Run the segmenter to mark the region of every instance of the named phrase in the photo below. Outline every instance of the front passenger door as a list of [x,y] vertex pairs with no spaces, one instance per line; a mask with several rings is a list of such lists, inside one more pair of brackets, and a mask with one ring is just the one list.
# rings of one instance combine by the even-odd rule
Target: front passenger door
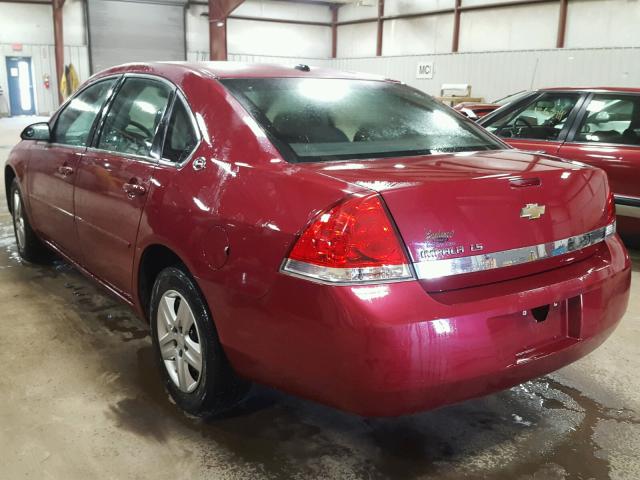
[[541,151],[552,155],[556,155],[569,128],[581,95],[577,92],[566,92],[546,91],[523,105],[518,106],[482,124],[488,131],[499,136],[507,143],[518,149],[534,151]]
[[80,253],[75,230],[73,197],[74,193],[74,184],[80,159],[84,154],[94,128],[96,119],[106,100],[111,95],[117,81],[116,77],[98,81],[78,93],[60,113],[53,124],[51,142],[38,141],[32,147],[27,178],[30,203],[30,211],[35,228],[47,239],[52,242],[65,253],[78,261]]
[[160,156],[160,145],[156,135],[174,88],[162,80],[147,77],[127,76],[115,96],[92,147],[88,149],[80,164],[75,193],[75,205],[77,229],[86,268],[126,297],[131,297],[131,271],[138,228],[154,168]]

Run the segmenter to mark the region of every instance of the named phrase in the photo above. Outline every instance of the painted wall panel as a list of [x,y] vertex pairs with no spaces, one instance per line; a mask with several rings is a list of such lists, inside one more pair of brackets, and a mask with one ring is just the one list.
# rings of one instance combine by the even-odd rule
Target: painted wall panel
[[355,2],[342,5],[338,11],[338,19],[340,22],[353,20],[375,18],[377,17],[378,8],[378,4],[377,0],[373,0],[369,2]]
[[346,25],[338,27],[337,40],[337,53],[338,57],[352,57],[375,56],[376,52],[377,26],[377,22],[370,22],[366,23],[350,25]]
[[497,9],[462,12],[461,19],[459,51],[488,51],[551,48],[555,47],[557,33],[558,15],[558,5],[554,3],[528,6],[508,7]]
[[569,3],[565,47],[592,47],[615,46],[629,47],[640,45],[640,3],[636,0],[573,0]]
[[234,15],[255,17],[310,21],[327,22],[331,22],[331,13],[328,7],[323,5],[299,4],[288,2],[281,2],[270,0],[247,0],[231,13]]
[[1,3],[0,8],[0,43],[13,43],[46,44],[53,43],[53,33],[52,8],[48,5],[35,4]]
[[269,55],[281,55],[293,57],[299,56],[304,57],[329,57],[331,52],[331,28],[322,26],[298,25],[234,19],[230,18],[227,23],[227,37],[228,52],[240,54]]
[[186,12],[186,31],[187,51],[209,51],[209,31],[208,16],[203,16],[203,14],[208,13],[208,7],[201,5],[190,5]]
[[[54,41],[53,30],[53,13],[50,5],[17,3],[4,3],[0,3],[0,43],[50,44]],[[65,45],[86,45],[86,40],[83,4],[81,0],[67,0],[63,8],[63,26],[65,38]]]
[[[64,44],[77,46],[86,45],[87,41],[85,15],[84,4],[83,0],[65,0],[63,8],[63,24]],[[53,38],[52,36],[51,42],[53,42]]]
[[385,0],[385,15],[392,15],[427,12],[431,11],[447,9],[454,7],[454,0]]
[[383,32],[383,55],[400,55],[424,53],[435,53],[450,52],[452,43],[453,15],[449,14],[445,14],[416,18],[385,21]]

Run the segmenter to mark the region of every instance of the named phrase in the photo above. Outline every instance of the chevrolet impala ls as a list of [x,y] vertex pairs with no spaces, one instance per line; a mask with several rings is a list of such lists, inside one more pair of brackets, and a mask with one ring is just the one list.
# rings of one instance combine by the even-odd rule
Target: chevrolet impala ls
[[589,353],[609,336],[625,312],[629,296],[630,261],[615,228],[615,205],[603,170],[544,155],[517,151],[419,91],[392,80],[298,66],[292,68],[225,63],[158,63],[122,65],[95,75],[46,122],[27,126],[5,169],[6,189],[20,255],[27,261],[43,260],[52,249],[136,309],[148,321],[163,382],[178,406],[190,414],[204,416],[222,412],[239,400],[248,379],[361,415],[388,416],[424,410],[497,391],[553,371]]

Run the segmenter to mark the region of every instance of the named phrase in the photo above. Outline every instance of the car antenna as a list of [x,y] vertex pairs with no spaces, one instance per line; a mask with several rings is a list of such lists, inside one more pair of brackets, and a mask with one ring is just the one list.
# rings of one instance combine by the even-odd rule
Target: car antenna
[[308,65],[304,64],[299,64],[294,67],[294,68],[301,71],[305,72],[309,72],[310,71],[310,67]]

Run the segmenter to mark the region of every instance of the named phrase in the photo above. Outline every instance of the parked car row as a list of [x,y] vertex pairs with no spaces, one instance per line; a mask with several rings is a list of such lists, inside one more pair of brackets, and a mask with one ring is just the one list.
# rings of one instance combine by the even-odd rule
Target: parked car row
[[[637,198],[637,179],[624,152],[636,148],[638,108],[633,92],[558,90],[530,94],[486,117],[485,129],[413,88],[377,77],[316,69],[211,62],[135,64],[112,68],[94,76],[47,121],[26,127],[5,168],[6,189],[20,256],[36,262],[51,248],[133,307],[150,325],[155,355],[167,389],[179,407],[194,415],[219,414],[239,400],[249,379],[362,415],[396,415],[428,409],[496,391],[553,371],[589,353],[609,336],[624,314],[629,296],[631,261],[616,231],[614,201],[605,172],[584,164],[564,162],[536,151],[573,156],[598,164],[589,155],[610,155],[627,168],[626,175],[608,165],[619,201]],[[526,151],[512,149],[494,133]]]

